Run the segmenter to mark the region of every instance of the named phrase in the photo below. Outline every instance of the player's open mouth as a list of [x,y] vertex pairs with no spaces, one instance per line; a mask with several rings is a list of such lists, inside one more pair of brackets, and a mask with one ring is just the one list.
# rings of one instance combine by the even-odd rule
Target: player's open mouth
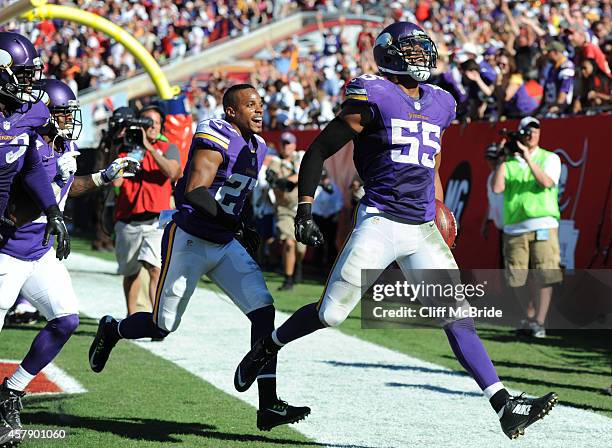
[[263,120],[263,118],[261,117],[254,117],[253,116],[252,121],[255,123],[259,125],[262,124]]

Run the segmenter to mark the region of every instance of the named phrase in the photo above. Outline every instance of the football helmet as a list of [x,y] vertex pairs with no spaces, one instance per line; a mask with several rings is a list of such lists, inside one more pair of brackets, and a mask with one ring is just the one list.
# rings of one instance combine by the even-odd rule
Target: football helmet
[[42,93],[36,85],[41,78],[43,67],[42,62],[34,46],[26,37],[14,32],[0,32],[0,95],[20,104],[27,103],[35,103],[40,100]]
[[384,28],[376,39],[373,51],[375,60],[380,72],[384,74],[408,75],[418,82],[423,82],[428,80],[430,76],[430,69],[435,68],[438,54],[435,44],[427,34],[416,24],[409,22],[396,22]]
[[54,79],[44,79],[39,83],[43,92],[42,99],[49,109],[50,113],[50,121],[49,126],[52,133],[61,137],[67,140],[78,140],[82,129],[82,115],[79,103],[73,91],[68,85],[61,81]]

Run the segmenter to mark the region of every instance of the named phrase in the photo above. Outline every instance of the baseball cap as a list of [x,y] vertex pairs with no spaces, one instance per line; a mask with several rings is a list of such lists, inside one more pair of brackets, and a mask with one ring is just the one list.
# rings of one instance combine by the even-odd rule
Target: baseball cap
[[520,130],[524,130],[528,127],[534,127],[539,129],[540,127],[540,121],[536,118],[531,116],[527,116],[520,120],[518,129]]
[[133,108],[125,106],[124,107],[120,107],[114,110],[112,117],[117,120],[122,119],[134,118],[136,117],[136,113]]
[[281,136],[281,142],[290,143],[296,143],[297,141],[295,135],[290,132],[283,132]]
[[548,51],[557,51],[561,53],[565,52],[565,46],[559,41],[554,40],[556,41],[552,41],[547,44],[546,49]]

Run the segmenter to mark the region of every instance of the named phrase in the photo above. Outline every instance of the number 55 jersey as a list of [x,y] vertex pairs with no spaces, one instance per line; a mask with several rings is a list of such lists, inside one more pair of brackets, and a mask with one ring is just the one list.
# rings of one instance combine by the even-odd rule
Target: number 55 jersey
[[209,189],[223,210],[229,214],[235,216],[237,225],[248,194],[254,187],[257,181],[257,177],[267,151],[267,147],[264,140],[256,134],[248,143],[227,121],[216,119],[209,119],[199,123],[192,141],[184,176],[178,182],[175,192],[176,206],[178,211],[173,218],[176,223],[181,229],[190,234],[214,243],[225,244],[231,241],[234,236],[234,231],[227,229],[210,217],[198,213],[186,202],[184,198],[192,156],[197,150],[209,150],[218,152],[222,155],[223,160]]
[[384,78],[373,75],[363,75],[350,81],[346,88],[345,104],[352,102],[369,105],[374,118],[354,141],[354,162],[357,170],[364,183],[365,196],[361,200],[364,205],[374,207],[395,217],[417,223],[421,223],[433,220],[435,216],[435,157],[441,150],[441,135],[455,117],[455,102],[451,94],[431,84],[419,84],[420,98],[415,99],[407,95],[399,86]]

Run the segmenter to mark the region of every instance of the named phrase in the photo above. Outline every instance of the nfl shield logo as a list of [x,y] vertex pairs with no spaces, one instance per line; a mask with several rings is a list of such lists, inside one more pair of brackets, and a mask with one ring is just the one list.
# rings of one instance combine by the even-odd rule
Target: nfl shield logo
[[3,129],[6,131],[10,130],[11,125],[9,121],[4,121],[3,124]]

